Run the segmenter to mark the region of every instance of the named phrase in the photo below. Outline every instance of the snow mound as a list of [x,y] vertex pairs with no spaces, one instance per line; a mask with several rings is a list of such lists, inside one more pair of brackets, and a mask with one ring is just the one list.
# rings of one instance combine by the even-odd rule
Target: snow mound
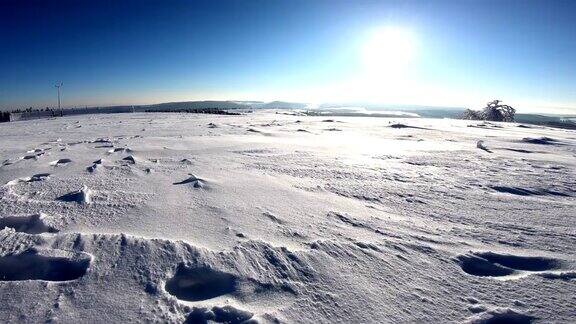
[[489,153],[493,153],[484,145],[484,141],[482,140],[478,140],[480,141],[477,141],[476,147]]

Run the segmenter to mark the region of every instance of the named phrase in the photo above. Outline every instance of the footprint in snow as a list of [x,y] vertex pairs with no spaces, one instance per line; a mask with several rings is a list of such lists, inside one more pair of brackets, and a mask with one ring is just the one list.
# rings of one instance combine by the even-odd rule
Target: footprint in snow
[[474,324],[495,324],[499,323],[518,324],[528,324],[532,323],[536,319],[532,316],[509,308],[497,308],[488,310],[475,315],[468,319],[465,323]]
[[49,165],[54,166],[56,167],[65,165],[72,162],[72,160],[67,158],[63,158],[63,159],[56,160],[49,163]]
[[15,185],[19,183],[27,183],[39,181],[42,181],[48,178],[51,175],[48,173],[39,173],[41,174],[36,174],[30,177],[19,178],[9,181],[6,185],[8,186]]
[[45,149],[41,148],[34,148],[36,149],[29,150],[25,153],[38,153],[42,152],[46,150],[49,150],[50,148]]
[[553,190],[540,188],[532,188],[528,189],[519,187],[507,186],[492,186],[488,186],[488,187],[500,193],[515,195],[520,196],[549,196],[566,197],[570,197],[570,194]]
[[128,148],[123,147],[121,148],[114,148],[108,151],[109,154],[111,154],[119,152],[124,152],[128,153],[133,151],[132,150]]
[[57,198],[57,200],[67,202],[74,202],[85,205],[88,205],[92,203],[92,195],[93,195],[92,191],[85,186],[83,188],[77,191],[71,192]]
[[36,160],[45,154],[45,152],[39,152],[41,153],[37,153],[29,155],[24,156],[22,159],[26,160],[30,160],[32,159]]
[[221,323],[234,324],[247,323],[255,315],[251,312],[238,309],[229,305],[221,307],[215,306],[210,309],[201,307],[195,307],[187,317],[184,323],[187,324],[196,324],[212,322]]
[[564,263],[562,260],[547,257],[531,256],[520,256],[509,254],[500,254],[492,252],[472,252],[457,257],[456,261],[465,273],[476,276],[506,279],[515,279],[532,274],[539,274],[544,277],[550,279],[570,279],[570,277],[576,278],[576,273],[572,272],[563,272],[562,270]]
[[128,156],[122,159],[124,161],[125,161],[130,164],[136,164],[137,160],[134,156],[130,155],[131,156]]
[[87,171],[91,173],[98,171],[99,169],[103,167],[103,163],[104,161],[103,159],[99,159],[95,161],[94,161],[92,165],[86,168]]
[[200,301],[210,299],[224,295],[233,293],[237,291],[238,278],[234,275],[216,270],[206,267],[194,267],[190,268],[179,264],[173,277],[166,282],[165,287],[167,292],[179,299],[187,301]]
[[6,228],[6,227],[14,229],[17,232],[21,232],[29,234],[52,233],[59,232],[56,229],[44,223],[44,214],[34,214],[36,215],[22,216],[12,216],[0,218],[0,230]]
[[47,256],[39,254],[37,250],[33,249],[14,255],[9,255],[0,257],[0,281],[20,281],[33,280],[56,281],[68,281],[77,279],[85,275],[90,264],[90,259],[84,256],[78,255],[71,257],[65,257]]

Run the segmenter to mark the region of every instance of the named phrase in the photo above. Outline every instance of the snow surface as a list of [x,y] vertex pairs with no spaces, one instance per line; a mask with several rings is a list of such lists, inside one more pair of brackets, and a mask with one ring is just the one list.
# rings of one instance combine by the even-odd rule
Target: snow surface
[[0,322],[222,322],[396,323],[413,322],[518,323],[576,321],[576,132],[544,127],[448,120],[353,117],[305,117],[278,111],[262,111],[241,116],[152,113],[88,115],[0,124]]

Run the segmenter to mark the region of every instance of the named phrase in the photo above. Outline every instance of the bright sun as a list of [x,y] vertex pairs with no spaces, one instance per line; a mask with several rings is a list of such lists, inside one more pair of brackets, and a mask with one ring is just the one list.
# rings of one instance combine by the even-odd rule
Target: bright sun
[[409,66],[412,61],[415,54],[415,42],[413,34],[407,30],[395,27],[385,27],[373,31],[369,36],[362,49],[362,62],[367,72],[387,75],[396,75],[405,71]]

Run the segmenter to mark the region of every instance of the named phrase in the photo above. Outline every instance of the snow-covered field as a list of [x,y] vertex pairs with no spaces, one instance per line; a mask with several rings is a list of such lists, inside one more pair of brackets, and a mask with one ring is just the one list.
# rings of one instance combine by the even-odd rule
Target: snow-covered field
[[295,116],[265,111],[240,116],[146,113],[81,116],[0,124],[0,322],[204,322],[208,320],[219,322],[396,323],[464,322],[483,323],[576,322],[576,132],[542,127],[449,120]]

